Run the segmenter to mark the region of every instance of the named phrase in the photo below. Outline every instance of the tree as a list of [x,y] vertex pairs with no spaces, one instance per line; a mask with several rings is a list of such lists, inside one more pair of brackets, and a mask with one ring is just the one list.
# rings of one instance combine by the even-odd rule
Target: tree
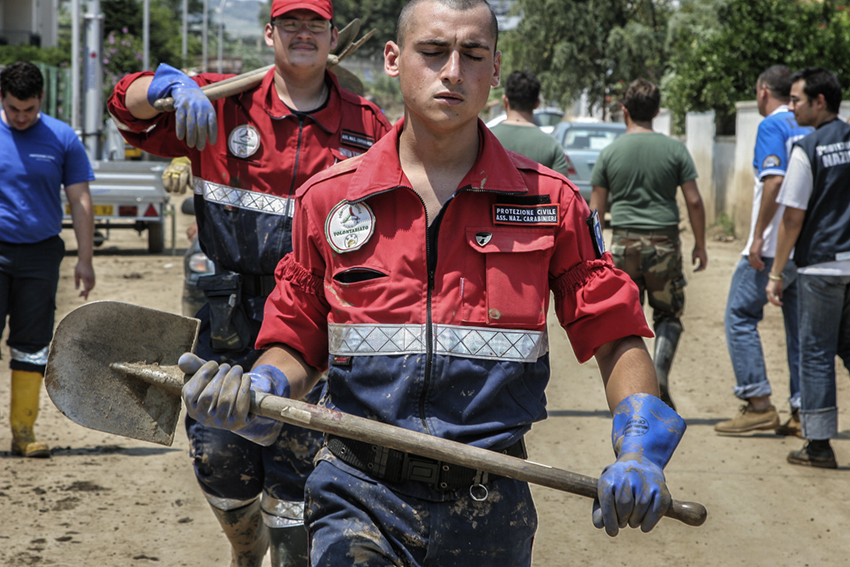
[[[632,79],[643,77],[658,82],[665,71],[667,56],[665,47],[666,25],[672,11],[671,0],[518,0],[515,6],[524,15],[517,28],[504,34],[505,59],[514,68],[528,69],[540,78],[543,95],[567,108],[582,92],[587,94],[590,107],[599,107],[606,113],[608,103],[621,92]],[[503,72],[511,72],[509,68],[503,67]]]
[[850,47],[850,12],[842,5],[826,0],[821,3],[792,0],[683,0],[680,12],[670,23],[669,42],[671,55],[670,66],[663,82],[666,103],[674,113],[681,115],[688,111],[714,110],[721,116],[734,114],[736,101],[753,100],[755,83],[760,73],[773,64],[784,64],[793,70],[808,66],[823,66],[835,72],[846,91],[849,85],[847,54]]

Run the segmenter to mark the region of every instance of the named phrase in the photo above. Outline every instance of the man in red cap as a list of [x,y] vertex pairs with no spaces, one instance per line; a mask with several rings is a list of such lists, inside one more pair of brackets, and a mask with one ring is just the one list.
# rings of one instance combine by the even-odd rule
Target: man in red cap
[[[156,73],[137,73],[124,78],[116,87],[108,108],[130,144],[164,157],[186,156],[191,160],[195,205],[201,248],[215,262],[216,274],[200,280],[208,301],[196,316],[202,321],[197,351],[202,358],[250,369],[260,354],[253,348],[261,325],[266,298],[274,287],[274,270],[279,260],[292,249],[292,222],[295,192],[309,177],[340,161],[363,153],[389,130],[389,124],[378,107],[339,87],[336,76],[326,71],[327,56],[337,45],[339,32],[334,26],[331,0],[274,0],[264,32],[266,44],[275,50],[275,66],[258,87],[211,103],[199,87],[227,77],[206,72],[192,78],[167,65],[160,65]],[[271,542],[272,565],[307,565],[307,535],[303,525],[304,480],[312,469],[312,458],[321,445],[322,435],[289,425],[263,437],[205,426],[188,417],[186,423],[197,479],[232,546],[232,566],[260,566]],[[175,100],[176,113],[160,113],[152,106],[155,100],[169,96]],[[323,387],[319,384],[306,398],[315,404]]]

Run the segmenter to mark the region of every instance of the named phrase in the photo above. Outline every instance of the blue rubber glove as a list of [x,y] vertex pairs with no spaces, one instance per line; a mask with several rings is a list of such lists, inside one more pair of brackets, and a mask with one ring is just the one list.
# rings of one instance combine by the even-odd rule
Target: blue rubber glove
[[177,138],[181,140],[185,138],[188,147],[196,147],[199,151],[204,149],[207,138],[213,146],[217,138],[217,118],[214,106],[200,88],[189,76],[177,69],[165,64],[160,64],[147,91],[148,102],[153,105],[156,100],[170,96],[174,101]]
[[192,353],[183,353],[178,362],[180,369],[192,378],[183,386],[182,394],[189,416],[205,426],[229,430],[260,445],[269,446],[276,440],[282,427],[282,422],[250,413],[251,391],[266,393],[282,397],[290,397],[290,384],[284,373],[272,365],[260,365],[245,374],[240,366],[220,365],[213,361],[206,362]]
[[617,461],[604,470],[598,481],[598,498],[594,501],[592,517],[594,525],[600,529],[604,527],[609,536],[616,536],[621,528],[639,526],[644,533],[650,531],[666,513],[672,501],[663,472],[686,429],[686,423],[678,414],[658,398],[648,394],[635,394],[626,398],[615,408],[613,422],[612,439]]

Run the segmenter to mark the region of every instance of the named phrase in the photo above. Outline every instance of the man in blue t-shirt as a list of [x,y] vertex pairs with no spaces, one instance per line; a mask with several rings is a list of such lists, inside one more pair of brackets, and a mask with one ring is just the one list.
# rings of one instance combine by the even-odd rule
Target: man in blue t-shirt
[[37,66],[27,62],[17,62],[0,71],[0,96],[3,102],[0,117],[0,334],[9,316],[10,365],[12,372],[10,420],[12,432],[12,454],[28,457],[50,457],[48,445],[35,439],[34,426],[38,411],[39,396],[54,326],[55,299],[65,246],[60,236],[63,215],[61,193],[63,186],[70,206],[78,248],[75,281],[76,288],[83,286],[80,296],[86,298],[96,282],[92,264],[94,224],[88,182],[95,178],[83,145],[69,126],[40,112],[43,96],[43,78]]
[[753,164],[755,177],[750,236],[732,278],[725,315],[726,339],[736,380],[734,395],[746,403],[735,418],[717,423],[714,430],[722,434],[740,434],[760,430],[774,430],[781,435],[800,435],[799,343],[798,339],[796,269],[793,261],[789,261],[783,273],[786,283],[783,310],[786,333],[786,347],[790,378],[790,417],[781,427],[779,415],[769,399],[772,392],[767,376],[763,352],[757,326],[763,316],[763,310],[768,301],[764,292],[775,257],[779,223],[785,209],[775,201],[787,169],[791,144],[811,132],[811,128],[798,126],[793,113],[788,110],[791,71],[786,66],[776,65],[763,72],[757,80],[756,94],[759,113],[766,118],[759,124]]

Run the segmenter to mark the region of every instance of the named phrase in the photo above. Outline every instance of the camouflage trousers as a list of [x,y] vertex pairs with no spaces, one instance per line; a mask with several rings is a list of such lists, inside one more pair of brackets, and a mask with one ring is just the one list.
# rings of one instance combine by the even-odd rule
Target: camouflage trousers
[[684,288],[686,284],[682,269],[682,257],[678,226],[650,231],[634,229],[614,228],[611,250],[615,266],[627,273],[638,286],[642,306],[647,296],[653,312],[653,323],[656,328],[661,321],[671,320],[679,324],[684,308]]

